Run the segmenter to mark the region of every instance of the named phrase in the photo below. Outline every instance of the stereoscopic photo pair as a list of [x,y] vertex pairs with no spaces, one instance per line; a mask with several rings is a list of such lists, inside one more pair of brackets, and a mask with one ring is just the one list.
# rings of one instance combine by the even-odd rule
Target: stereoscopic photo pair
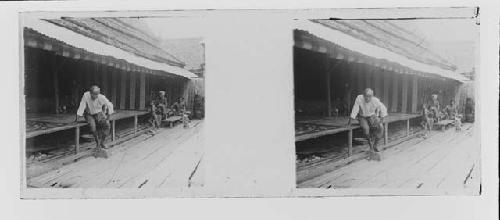
[[[23,101],[22,186],[26,198],[56,197],[58,188],[81,190],[124,189],[179,189],[181,196],[210,196],[203,191],[215,179],[232,177],[211,175],[218,166],[205,159],[207,154],[222,161],[231,156],[231,152],[209,152],[213,148],[206,145],[208,123],[215,125],[218,119],[205,109],[205,105],[217,112],[228,112],[227,116],[251,117],[265,124],[280,123],[251,108],[276,109],[273,105],[251,106],[245,111],[234,114],[229,104],[210,103],[217,86],[205,88],[206,80],[222,87],[227,83],[246,83],[242,81],[217,82],[217,68],[211,68],[210,59],[218,54],[207,49],[217,36],[232,34],[223,25],[206,27],[211,14],[195,17],[173,16],[167,12],[153,16],[142,16],[100,12],[92,14],[70,13],[21,13],[21,74]],[[291,12],[279,18],[292,26],[287,32],[275,30],[292,41],[283,56],[274,61],[293,66],[283,76],[284,82],[290,82],[293,117],[284,117],[294,121],[294,138],[288,146],[276,146],[291,154],[282,156],[296,162],[286,164],[292,172],[281,172],[284,176],[293,175],[292,193],[284,196],[305,195],[334,195],[367,194],[454,194],[477,195],[480,189],[480,147],[477,140],[479,127],[475,126],[476,77],[479,24],[472,7],[470,17],[406,19],[362,18],[356,19],[330,19],[337,16],[334,10],[329,17]],[[256,86],[246,99],[265,96],[266,91],[262,91]],[[261,149],[244,159],[259,163],[259,154],[267,154]],[[236,133],[237,127],[210,127]],[[251,46],[254,35],[240,41]],[[267,65],[238,60],[249,65]],[[258,19],[258,12],[247,16]],[[247,133],[249,139],[260,138]],[[252,172],[250,167],[242,176]],[[274,164],[260,164],[270,168]],[[268,41],[281,41],[278,37]],[[234,166],[229,162],[224,166]]]

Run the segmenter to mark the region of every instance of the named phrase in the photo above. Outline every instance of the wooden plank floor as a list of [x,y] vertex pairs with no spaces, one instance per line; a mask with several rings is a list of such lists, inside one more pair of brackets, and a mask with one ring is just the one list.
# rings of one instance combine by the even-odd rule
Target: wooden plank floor
[[203,121],[191,121],[191,128],[185,129],[181,125],[170,129],[161,129],[159,133],[146,139],[138,137],[107,150],[112,155],[107,159],[89,157],[41,175],[28,179],[28,186],[48,188],[54,187],[75,188],[147,188],[178,187],[199,186],[203,185],[203,167],[202,159],[203,125]]
[[462,131],[458,132],[453,128],[443,131],[435,131],[427,138],[414,138],[382,152],[382,161],[373,161],[365,159],[360,160],[314,178],[301,182],[297,187],[302,188],[382,188],[393,189],[410,188],[414,189],[418,188],[454,190],[473,189],[474,193],[479,191],[479,176],[480,164],[479,159],[480,147],[477,139],[473,136],[474,128],[472,124],[465,124]]

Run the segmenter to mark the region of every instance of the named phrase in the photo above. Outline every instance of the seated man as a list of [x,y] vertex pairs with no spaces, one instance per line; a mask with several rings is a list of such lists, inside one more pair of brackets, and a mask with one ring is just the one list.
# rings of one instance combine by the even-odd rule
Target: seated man
[[352,125],[351,124],[351,120],[357,118],[365,136],[367,139],[371,150],[377,152],[379,151],[377,147],[378,140],[383,137],[384,131],[383,121],[387,114],[387,110],[384,104],[377,98],[373,96],[373,90],[367,87],[362,95],[358,95],[355,100],[352,110],[351,115],[348,122],[348,126]]
[[180,97],[178,101],[173,104],[172,107],[176,115],[182,116],[182,120],[184,127],[188,127],[189,120],[189,116],[190,112],[186,110],[186,103],[183,97]]
[[454,100],[450,100],[450,104],[445,107],[444,111],[446,115],[446,118],[450,120],[455,120],[456,115],[457,117],[458,111],[456,104],[455,106],[455,102]]
[[104,95],[100,94],[100,89],[97,85],[92,85],[89,91],[85,92],[81,99],[75,120],[75,122],[78,121],[78,118],[84,116],[89,125],[91,131],[94,138],[96,142],[96,149],[105,148],[104,142],[107,134],[110,128],[109,119],[110,115],[114,113],[113,105]]
[[434,122],[438,122],[443,118],[443,114],[441,112],[441,108],[440,103],[438,99],[438,95],[436,94],[432,94],[431,96],[431,100],[428,105],[428,107],[430,111],[430,117],[434,119],[436,121]]
[[153,131],[159,129],[161,124],[162,117],[161,113],[158,112],[158,108],[157,108],[154,100],[150,102],[150,109],[151,117],[150,121],[153,127]]
[[157,110],[158,114],[162,117],[160,118],[163,119],[167,118],[168,109],[167,106],[167,100],[165,91],[159,91],[159,94],[155,101],[155,103]]

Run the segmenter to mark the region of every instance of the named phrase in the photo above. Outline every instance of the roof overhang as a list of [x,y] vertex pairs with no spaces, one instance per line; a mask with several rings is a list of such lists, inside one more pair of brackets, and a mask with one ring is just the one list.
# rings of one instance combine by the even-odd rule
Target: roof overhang
[[[442,77],[464,82],[469,80],[469,79],[456,72],[450,70],[444,69],[415,61],[381,47],[376,46],[367,42],[360,40],[342,32],[308,20],[296,20],[295,27],[297,30],[301,30],[324,40],[332,43],[340,47],[345,48],[341,53],[349,53],[345,51],[352,51],[352,53],[346,54],[339,54],[339,51],[333,51],[337,55],[334,57],[348,57],[352,61],[356,59],[349,57],[360,53],[362,57],[368,57],[376,66],[382,66],[393,63],[397,64],[396,66],[402,66],[403,68],[396,67],[391,69],[397,69],[401,73],[415,73],[419,72],[425,74],[437,75]],[[318,47],[318,52],[322,52],[327,53],[330,49]]]
[[112,57],[118,60],[124,60],[129,63],[155,71],[160,71],[188,78],[195,78],[199,76],[185,69],[176,66],[172,66],[165,63],[158,62],[144,58],[123,50],[77,33],[65,28],[58,26],[44,20],[38,19],[27,19],[29,18],[23,20],[23,25],[51,38],[61,41],[70,46],[84,50],[90,53],[96,54],[108,57]]

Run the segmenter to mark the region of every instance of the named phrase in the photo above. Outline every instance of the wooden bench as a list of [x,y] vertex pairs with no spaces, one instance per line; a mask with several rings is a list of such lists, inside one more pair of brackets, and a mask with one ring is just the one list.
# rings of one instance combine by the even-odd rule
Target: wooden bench
[[436,126],[440,128],[441,128],[442,131],[446,130],[448,125],[452,125],[454,124],[454,120],[442,120],[436,123],[434,123],[434,126]]
[[164,122],[168,123],[170,128],[172,128],[175,124],[177,122],[181,122],[182,120],[182,116],[171,116],[167,118],[161,121]]
[[[81,127],[85,126],[89,123],[81,121],[74,123],[75,114],[62,114],[58,115],[52,114],[34,114],[32,115],[27,115],[26,121],[34,121],[43,122],[48,124],[52,124],[56,122],[61,124],[62,123],[65,125],[61,126],[56,126],[44,129],[29,131],[26,132],[26,138],[33,138],[42,135],[44,135],[64,130],[75,129],[75,151],[76,155],[79,151],[80,143],[80,131]],[[111,133],[111,140],[115,141],[116,138],[115,123],[118,120],[134,117],[134,136],[137,132],[138,124],[138,117],[149,113],[146,111],[124,110],[117,110],[114,114],[110,115]]]
[[[348,156],[349,158],[352,154],[352,148],[353,130],[360,128],[359,124],[357,120],[353,120],[351,126],[347,126],[348,117],[305,117],[298,119],[296,117],[296,123],[301,123],[322,124],[332,126],[332,128],[320,131],[312,132],[313,133],[298,134],[296,130],[295,142],[303,141],[328,135],[330,135],[342,132],[347,132]],[[406,121],[406,136],[410,136],[410,120],[421,116],[417,114],[391,113],[384,119],[384,144],[388,144],[388,127],[389,123],[401,121]]]

